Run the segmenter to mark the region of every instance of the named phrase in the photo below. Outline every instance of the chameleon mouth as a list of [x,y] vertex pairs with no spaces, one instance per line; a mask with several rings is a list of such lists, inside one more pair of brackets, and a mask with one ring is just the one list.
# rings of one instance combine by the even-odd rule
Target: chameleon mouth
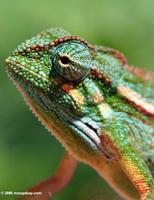
[[61,113],[70,123],[71,124],[80,131],[81,131],[83,135],[84,135],[86,140],[88,139],[88,143],[90,143],[90,144],[93,148],[97,150],[104,156],[108,159],[111,159],[111,155],[109,153],[103,145],[102,143],[99,135],[98,132],[100,129],[100,127],[92,120],[91,120],[88,122],[87,122],[84,120],[85,118],[76,119],[76,118],[71,115],[73,114],[68,114],[65,112],[61,110]]
[[88,126],[81,121],[73,121],[73,123],[75,126],[76,127],[84,133],[84,135],[88,137],[92,142],[95,147],[96,145],[97,150],[104,156],[108,159],[112,158],[111,157],[110,155],[106,150],[104,146],[103,146],[99,135],[98,134],[98,133]]

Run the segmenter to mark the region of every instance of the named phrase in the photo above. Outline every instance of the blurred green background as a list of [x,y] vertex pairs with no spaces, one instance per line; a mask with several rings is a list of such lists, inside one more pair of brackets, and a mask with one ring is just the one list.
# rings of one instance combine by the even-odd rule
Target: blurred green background
[[[55,0],[28,0],[24,1],[12,0],[0,0],[0,62],[1,66],[0,71],[0,191],[25,191],[28,187],[53,174],[64,151],[60,144],[45,130],[35,118],[26,106],[21,96],[9,80],[6,74],[4,64],[4,59],[23,41],[35,35],[41,31],[51,27],[61,27],[71,32],[72,34],[81,36],[87,40],[92,44],[100,44],[112,47],[121,51],[127,56],[129,63],[149,69],[154,69],[154,0],[90,0],[67,0],[63,1]],[[94,171],[85,165],[81,164],[68,188],[63,191],[53,198],[53,200],[121,200]],[[6,199],[13,200],[17,198],[12,196],[0,196],[2,200]]]

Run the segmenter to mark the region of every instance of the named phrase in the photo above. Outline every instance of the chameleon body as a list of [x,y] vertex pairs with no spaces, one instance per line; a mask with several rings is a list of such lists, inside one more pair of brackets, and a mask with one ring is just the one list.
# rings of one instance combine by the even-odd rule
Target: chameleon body
[[101,46],[92,46],[82,39],[76,36],[72,36],[67,32],[61,29],[57,28],[45,31],[21,44],[6,60],[8,73],[10,77],[21,92],[30,108],[45,126],[60,142],[71,155],[77,160],[85,163],[94,169],[125,199],[131,199],[154,200],[154,74],[129,66],[126,59],[123,54],[116,50]]

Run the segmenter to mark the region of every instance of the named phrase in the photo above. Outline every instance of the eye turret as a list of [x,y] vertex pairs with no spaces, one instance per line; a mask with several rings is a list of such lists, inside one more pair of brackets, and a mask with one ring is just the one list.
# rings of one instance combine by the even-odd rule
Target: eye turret
[[84,44],[80,41],[72,40],[73,41],[69,41],[61,43],[52,49],[52,55],[51,57],[52,65],[55,71],[63,78],[69,81],[76,82],[80,81],[85,78],[88,74],[92,66],[92,54],[90,49]]

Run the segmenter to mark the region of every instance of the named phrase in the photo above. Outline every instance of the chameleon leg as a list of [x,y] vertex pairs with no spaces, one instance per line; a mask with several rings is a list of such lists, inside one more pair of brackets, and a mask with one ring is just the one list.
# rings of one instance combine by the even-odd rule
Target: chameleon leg
[[66,154],[61,161],[59,166],[54,176],[47,179],[35,186],[31,188],[28,192],[40,192],[43,194],[39,195],[27,195],[20,199],[23,200],[49,200],[50,197],[52,197],[52,195],[58,192],[68,185],[73,175],[77,165],[77,161],[71,156],[72,155]]

